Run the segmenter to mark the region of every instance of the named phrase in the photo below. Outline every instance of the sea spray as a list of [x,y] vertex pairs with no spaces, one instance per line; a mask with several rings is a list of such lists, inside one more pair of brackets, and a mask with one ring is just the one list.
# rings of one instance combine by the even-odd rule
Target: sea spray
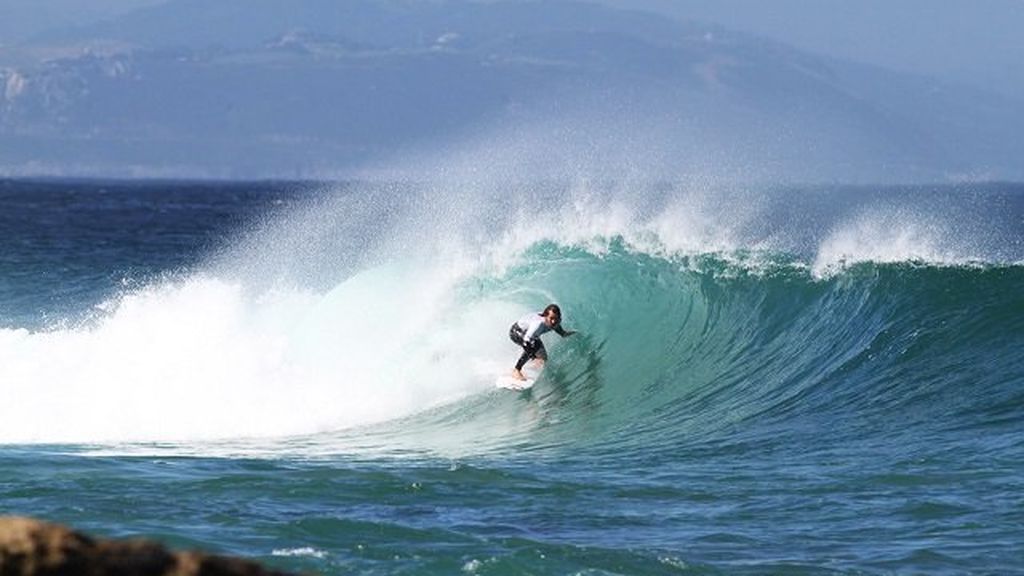
[[[1013,209],[991,214],[984,228],[976,224],[986,202],[955,203],[939,211],[929,190],[912,190],[894,200],[861,191],[832,191],[796,196],[769,191],[693,191],[669,185],[625,190],[618,183],[581,181],[528,185],[512,182],[480,194],[474,185],[440,184],[324,187],[301,195],[231,239],[192,269],[119,288],[91,311],[87,319],[29,328],[9,325],[0,332],[0,376],[21,401],[4,406],[3,442],[173,442],[263,439],[332,434],[458,406],[490,390],[493,378],[514,360],[515,350],[504,335],[510,320],[554,300],[565,307],[567,323],[581,330],[580,338],[553,342],[553,360],[536,393],[567,405],[586,397],[587,417],[568,409],[544,432],[555,445],[572,440],[574,425],[605,426],[609,405],[624,413],[642,409],[696,412],[708,419],[702,433],[770,411],[773,404],[806,394],[862,355],[870,356],[906,313],[878,279],[915,273],[956,275],[965,263],[977,267],[976,274],[1015,274],[1021,246],[999,241],[1017,233]],[[730,386],[742,400],[723,413],[704,409]],[[658,390],[676,388],[693,394],[661,396]],[[999,204],[1013,206],[1014,196],[994,196]],[[437,204],[438,186],[444,187],[446,203]]]

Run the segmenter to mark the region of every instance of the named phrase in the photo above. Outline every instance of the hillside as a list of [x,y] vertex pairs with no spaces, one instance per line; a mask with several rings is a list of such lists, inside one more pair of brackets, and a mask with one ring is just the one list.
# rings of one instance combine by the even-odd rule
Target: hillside
[[447,151],[493,149],[493,156],[516,160],[508,169],[536,176],[619,175],[624,169],[652,177],[703,177],[734,180],[874,182],[1024,177],[1016,158],[1024,156],[1018,135],[1024,128],[1024,109],[1012,101],[918,77],[829,59],[704,23],[674,21],[650,14],[575,2],[511,3],[285,0],[174,0],[82,26],[55,28],[0,52],[0,174],[265,178],[347,177],[395,172],[417,176],[412,160],[444,163]]

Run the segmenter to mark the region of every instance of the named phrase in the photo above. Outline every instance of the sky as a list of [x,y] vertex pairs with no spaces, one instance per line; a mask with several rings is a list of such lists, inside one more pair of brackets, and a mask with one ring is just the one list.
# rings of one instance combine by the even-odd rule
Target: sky
[[7,45],[30,38],[35,34],[54,27],[80,25],[96,21],[139,8],[161,3],[165,0],[0,0],[0,46]]

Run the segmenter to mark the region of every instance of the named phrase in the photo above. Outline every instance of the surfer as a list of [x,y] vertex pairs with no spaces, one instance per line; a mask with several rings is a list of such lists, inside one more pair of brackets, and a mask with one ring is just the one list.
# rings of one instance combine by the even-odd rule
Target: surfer
[[542,367],[547,358],[547,353],[539,336],[549,331],[554,331],[562,337],[568,337],[576,332],[571,330],[564,330],[561,326],[561,312],[559,306],[555,304],[549,304],[541,313],[531,313],[521,318],[511,326],[509,333],[510,338],[513,342],[522,347],[523,351],[514,368],[513,375],[517,380],[526,380],[526,376],[522,372],[523,366],[531,359],[537,360]]

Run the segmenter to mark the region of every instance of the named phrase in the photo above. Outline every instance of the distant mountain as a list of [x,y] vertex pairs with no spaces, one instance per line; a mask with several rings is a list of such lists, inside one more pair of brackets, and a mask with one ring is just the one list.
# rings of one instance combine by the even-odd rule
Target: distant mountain
[[966,178],[1022,179],[1024,111],[1016,102],[941,84],[932,80],[832,60],[707,24],[674,21],[646,13],[565,1],[498,3],[383,0],[174,0],[91,24],[49,31],[0,54],[0,175],[53,175],[232,177],[342,177],[384,173],[416,173],[411,157],[436,169],[454,154],[482,153],[524,177],[591,175],[613,178],[625,171],[654,178],[694,177],[768,181],[915,181]]
[[966,0],[856,0],[609,0],[596,0],[607,5],[652,11],[673,18],[712,21],[732,29],[777,39],[802,49],[835,57],[898,70],[930,75],[950,81],[995,91],[1019,100],[1024,99],[1024,46],[1020,31],[1024,29],[1024,3],[1019,0],[985,0],[981,2]]

